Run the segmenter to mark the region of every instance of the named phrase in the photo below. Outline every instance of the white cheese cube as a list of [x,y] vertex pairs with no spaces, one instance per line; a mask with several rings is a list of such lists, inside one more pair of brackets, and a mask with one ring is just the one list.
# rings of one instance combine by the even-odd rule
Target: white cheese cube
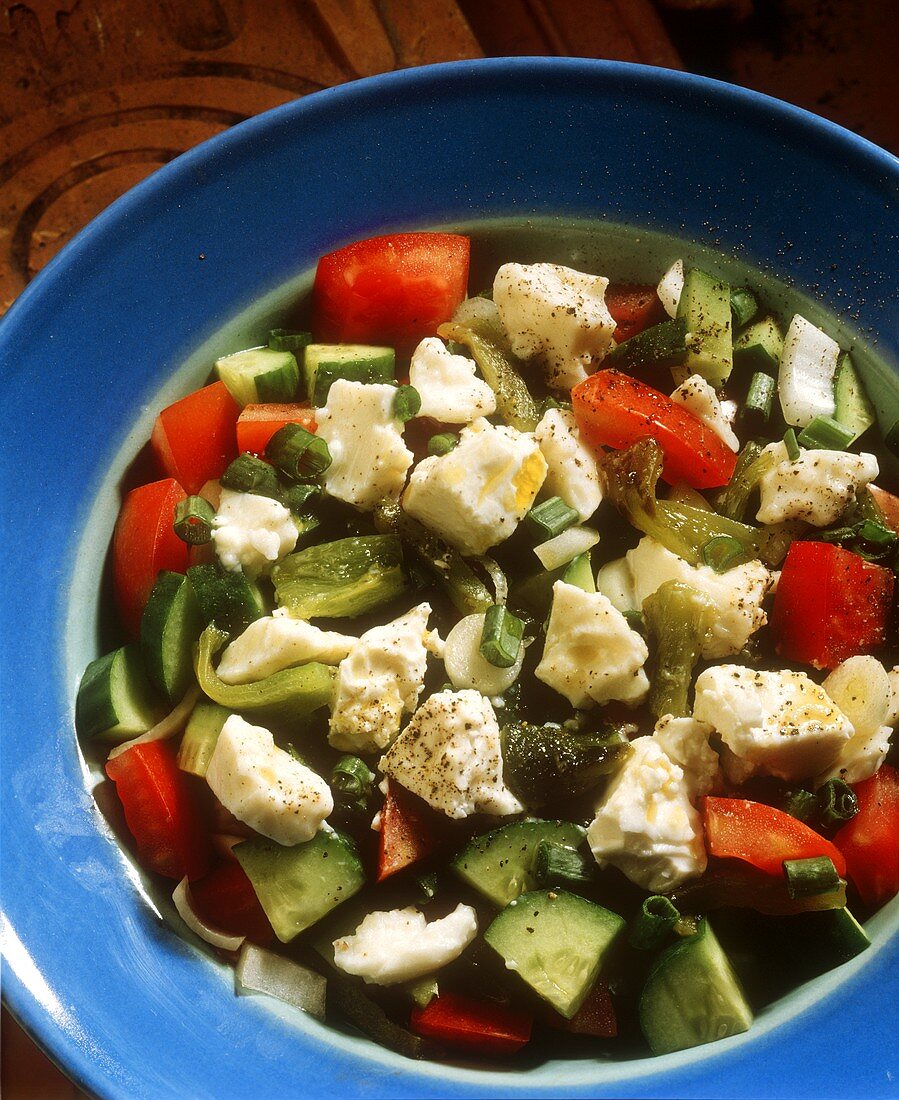
[[567,698],[574,707],[584,708],[614,700],[636,705],[645,698],[650,685],[642,668],[648,656],[648,649],[642,636],[631,629],[624,617],[601,592],[589,593],[558,580],[553,587],[553,599],[542,658],[535,671],[536,677]]
[[533,503],[546,475],[546,462],[533,436],[508,427],[497,427],[480,418],[462,431],[458,445],[446,455],[426,458],[418,464],[412,474],[402,501],[405,510],[464,554],[480,555],[510,536]]
[[774,464],[760,479],[760,505],[756,518],[760,523],[771,524],[797,519],[818,527],[830,526],[854,503],[858,491],[876,478],[879,472],[878,462],[873,454],[863,452],[857,455],[850,452],[819,449],[801,450],[799,458],[791,462],[784,442],[780,441],[768,445],[761,454],[773,456]]
[[637,546],[626,554],[638,607],[664,583],[670,580],[681,581],[699,590],[712,601],[716,609],[715,620],[701,652],[704,659],[713,659],[733,655],[740,651],[754,632],[767,622],[761,605],[772,583],[772,576],[760,561],[752,561],[732,568],[720,574],[708,566],[693,566],[650,538],[645,536]]
[[244,571],[251,578],[269,570],[272,565],[294,549],[298,536],[298,530],[289,510],[278,501],[263,496],[223,489],[213,524],[212,537],[216,552],[223,567],[232,572]]
[[327,441],[332,461],[324,476],[324,486],[327,493],[364,511],[371,510],[384,497],[398,498],[402,491],[413,456],[403,443],[403,424],[394,416],[395,387],[385,384],[366,384],[338,378],[330,387],[325,408],[316,411],[317,434]]
[[683,290],[685,279],[684,264],[682,259],[678,259],[667,270],[658,284],[656,292],[668,316],[672,318],[676,317],[679,303]]
[[836,760],[827,771],[817,777],[817,785],[833,778],[839,778],[850,784],[860,782],[874,774],[880,767],[889,751],[892,729],[889,722],[892,700],[892,694],[889,676],[879,661],[871,656],[855,656],[846,660],[829,674],[822,685],[827,694],[852,723],[854,734],[842,747]]
[[226,684],[242,684],[257,681],[284,669],[314,661],[335,665],[349,654],[358,639],[334,632],[323,631],[302,620],[292,618],[284,614],[263,617],[253,622],[225,649],[217,670],[218,677]]
[[665,714],[656,723],[653,738],[671,760],[684,770],[684,781],[691,800],[711,792],[718,775],[719,765],[718,754],[709,746],[709,738],[713,731],[712,726],[693,717],[675,717]]
[[339,665],[329,729],[329,742],[333,747],[350,752],[375,752],[385,749],[399,732],[402,715],[416,708],[426,672],[429,634],[427,622],[432,609],[426,602],[392,622],[366,631]]
[[522,812],[523,807],[503,782],[499,726],[490,700],[473,690],[443,691],[430,696],[418,709],[403,732],[379,762],[381,771],[449,817],[459,820],[477,812],[501,816]]
[[894,728],[899,724],[899,666],[895,666],[888,672],[888,677],[891,691],[888,712],[886,720],[886,724]]
[[853,735],[852,723],[834,704],[822,687],[813,682],[804,672],[784,671],[760,671],[737,665],[721,665],[705,670],[696,680],[693,718],[712,725],[729,751],[721,757],[724,769],[731,781],[739,783],[756,774],[772,775],[790,782],[803,780],[823,773],[836,761],[844,745]]
[[795,314],[785,336],[779,367],[778,390],[783,413],[787,424],[797,427],[806,427],[817,415],[833,415],[835,408],[833,393],[833,380],[840,353],[839,345],[825,333],[799,314]]
[[420,416],[428,416],[447,424],[466,424],[477,418],[491,416],[496,410],[496,400],[494,392],[486,382],[476,377],[476,367],[474,361],[463,355],[452,354],[439,338],[429,337],[421,341],[412,356],[410,368],[410,384],[417,389],[421,397]]
[[688,378],[671,393],[671,400],[685,408],[712,430],[734,453],[739,450],[739,441],[733,430],[715,390],[700,374],[694,374]]
[[330,788],[320,776],[275,745],[272,735],[266,728],[252,725],[237,715],[232,715],[224,723],[208,766],[206,778],[210,787],[223,806],[237,818],[264,836],[286,846],[294,845],[311,839],[334,808]]
[[510,263],[501,266],[494,280],[493,297],[514,353],[523,358],[539,356],[545,365],[547,383],[553,388],[570,389],[585,379],[595,360],[601,360],[610,349],[616,325],[604,301],[609,279],[579,272],[567,267],[543,263],[528,265]]
[[460,903],[452,912],[443,918],[427,922],[423,914],[413,907],[390,911],[372,912],[367,915],[352,935],[334,941],[334,960],[337,967],[347,973],[362,977],[366,983],[387,986],[429,975],[456,959],[473,940],[478,932],[475,909]]
[[547,464],[547,471],[542,490],[546,497],[557,496],[578,512],[581,522],[589,519],[599,506],[603,496],[597,459],[593,450],[582,441],[573,412],[550,408],[536,427],[534,435]]

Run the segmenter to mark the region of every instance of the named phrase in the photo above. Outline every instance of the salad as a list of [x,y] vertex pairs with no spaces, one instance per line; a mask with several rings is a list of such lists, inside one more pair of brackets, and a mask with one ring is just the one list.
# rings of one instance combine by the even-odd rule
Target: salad
[[894,593],[899,547],[899,503],[880,468],[887,448],[853,358],[804,316],[777,317],[754,292],[675,261],[655,286],[625,285],[554,263],[503,263],[489,288],[468,298],[470,239],[459,234],[409,233],[357,242],[319,260],[308,331],[274,329],[265,345],[218,358],[211,381],[158,413],[150,442],[158,476],[126,493],[112,538],[111,563],[122,645],[87,665],[75,702],[78,736],[101,757],[122,809],[122,835],[143,869],[168,887],[184,925],[234,963],[237,993],[267,993],[413,1057],[509,1056],[525,1049],[614,1057],[669,1053],[746,1031],[764,1004],[866,950],[863,920],[899,892],[899,771],[890,736],[899,719]]

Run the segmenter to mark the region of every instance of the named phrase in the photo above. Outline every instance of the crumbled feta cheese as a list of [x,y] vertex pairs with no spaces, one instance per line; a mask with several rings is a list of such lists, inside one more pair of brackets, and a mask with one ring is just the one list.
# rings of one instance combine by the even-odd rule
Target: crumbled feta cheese
[[213,524],[212,537],[219,560],[225,569],[234,572],[242,570],[250,577],[256,577],[294,549],[298,536],[298,530],[289,510],[278,501],[263,496],[223,489]]
[[432,608],[426,603],[422,603],[394,621],[366,631],[339,665],[329,731],[329,743],[342,751],[375,752],[385,749],[398,734],[403,713],[413,711],[417,705],[427,668],[427,624]]
[[466,424],[477,418],[491,416],[496,410],[496,400],[494,392],[486,382],[476,377],[474,361],[463,355],[452,354],[440,338],[428,337],[421,341],[412,356],[410,368],[410,384],[418,390],[421,397],[420,415],[431,417],[446,424]]
[[317,411],[317,434],[327,441],[332,461],[324,476],[324,486],[327,493],[362,510],[370,510],[384,497],[398,497],[402,491],[413,456],[403,442],[403,424],[394,416],[395,387],[385,384],[366,384],[338,378],[330,387],[325,407]]
[[549,409],[536,427],[534,434],[547,464],[547,472],[543,487],[546,496],[557,496],[577,511],[582,522],[588,520],[598,508],[603,496],[596,454],[581,439],[573,412],[557,409]]
[[624,617],[601,592],[590,593],[559,580],[553,586],[553,598],[543,655],[535,671],[536,677],[567,698],[574,707],[583,708],[613,700],[635,704],[645,699],[650,684],[642,668],[649,655],[643,636],[631,629]]
[[854,732],[851,722],[834,704],[822,687],[813,682],[803,671],[759,671],[739,665],[720,665],[706,670],[696,680],[693,716],[713,726],[729,751],[722,755],[722,764],[729,779],[739,784],[754,774],[772,775],[788,781],[797,781],[818,775],[830,767]]
[[739,449],[739,441],[730,424],[715,390],[700,374],[694,374],[688,378],[671,393],[671,400],[683,406],[720,437],[723,442],[736,453]]
[[693,717],[675,717],[664,714],[656,724],[653,736],[656,742],[670,759],[684,770],[684,779],[691,800],[711,792],[718,774],[719,760],[717,753],[709,746],[709,738],[713,731],[712,726]]
[[335,665],[349,654],[358,639],[334,632],[323,631],[303,620],[295,619],[283,614],[263,617],[253,622],[225,649],[217,670],[218,677],[226,684],[242,684],[260,680],[286,668],[314,661]]
[[344,972],[362,977],[366,983],[386,986],[416,979],[433,973],[457,958],[474,939],[477,933],[476,911],[468,905],[460,904],[444,918],[427,922],[423,914],[413,907],[396,910],[368,913],[353,934],[333,942],[335,965]]
[[740,651],[753,633],[767,622],[762,602],[771,584],[771,575],[760,561],[752,561],[732,568],[720,574],[708,566],[693,566],[651,538],[645,537],[626,556],[633,582],[637,606],[642,607],[643,601],[667,581],[676,580],[690,585],[709,597],[716,609],[715,619],[703,647],[702,658],[712,659],[733,655]]
[[644,736],[631,741],[631,752],[618,772],[612,777],[587,833],[587,839],[598,865],[614,865],[638,886],[654,894],[669,891],[687,879],[702,874],[707,864],[701,820],[691,801],[703,788],[707,766],[703,763],[701,778],[689,777],[687,769],[669,756],[666,746],[694,760],[697,755],[703,759],[708,748],[687,748],[704,728],[698,725],[687,738],[685,729],[672,730],[669,725],[663,726],[662,735]]
[[667,314],[672,318],[676,317],[679,303],[683,290],[685,279],[684,264],[682,259],[678,259],[667,270],[657,286],[657,294]]
[[863,452],[857,455],[850,452],[818,449],[802,450],[798,459],[791,461],[784,443],[780,441],[767,446],[762,453],[773,456],[775,463],[760,479],[760,505],[756,518],[760,523],[771,524],[796,519],[820,528],[834,523],[854,503],[858,491],[877,477],[880,470],[875,455]]
[[884,723],[894,728],[899,724],[899,666],[894,666],[888,673],[891,692],[888,713]]
[[208,766],[206,778],[210,788],[225,808],[241,821],[263,835],[286,847],[312,839],[333,809],[333,799],[329,787],[321,777],[276,745],[269,730],[249,723],[237,715],[232,715],[224,723]]
[[465,554],[478,555],[508,538],[532,505],[546,475],[546,462],[533,436],[510,427],[497,427],[480,418],[461,431],[459,444],[446,455],[426,458],[418,464],[412,474],[402,501],[404,510]]
[[892,697],[889,675],[879,661],[871,656],[855,656],[846,660],[830,673],[821,686],[852,724],[855,734],[843,745],[836,760],[826,772],[817,777],[817,785],[833,778],[839,778],[848,783],[857,783],[873,775],[881,766],[889,750],[892,729],[889,723]]
[[523,807],[503,783],[499,726],[490,701],[472,689],[457,692],[443,691],[430,696],[418,709],[403,732],[380,761],[381,771],[424,800],[433,808],[456,820],[478,812],[500,816],[522,812]]
[[524,359],[539,355],[545,364],[547,383],[554,388],[570,389],[586,377],[593,360],[603,359],[610,347],[616,325],[604,301],[609,279],[579,272],[563,266],[543,263],[528,265],[509,263],[500,267],[494,280],[493,297],[514,353]]

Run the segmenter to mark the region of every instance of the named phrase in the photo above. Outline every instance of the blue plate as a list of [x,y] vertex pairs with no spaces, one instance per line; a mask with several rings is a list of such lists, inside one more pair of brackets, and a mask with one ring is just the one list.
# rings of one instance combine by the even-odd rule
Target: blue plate
[[73,734],[73,698],[82,667],[99,651],[98,580],[116,508],[118,478],[146,437],[156,409],[203,378],[198,361],[174,375],[206,338],[260,297],[277,290],[332,246],[384,229],[535,216],[597,218],[682,236],[765,270],[831,310],[895,372],[899,363],[897,212],[899,166],[895,158],[837,127],[770,99],[685,74],[582,60],[524,59],[460,63],[392,74],[323,92],[250,121],[193,150],[137,187],[87,228],[29,287],[1,325],[5,460],[2,851],[4,994],[27,1030],[87,1091],[118,1097],[393,1096],[765,1096],[895,1094],[899,900],[870,921],[871,950],[762,1013],[749,1034],[674,1056],[622,1063],[576,1060],[506,1071],[412,1063],[259,998],[235,998],[229,971],[168,928],[98,812]]

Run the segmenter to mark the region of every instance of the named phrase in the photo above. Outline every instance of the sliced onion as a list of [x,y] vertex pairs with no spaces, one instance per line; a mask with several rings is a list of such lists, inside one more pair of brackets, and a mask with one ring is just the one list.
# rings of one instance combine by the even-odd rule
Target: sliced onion
[[822,685],[826,693],[852,723],[856,735],[866,738],[878,733],[881,727],[886,724],[889,715],[891,696],[890,681],[882,664],[874,656],[860,655],[848,658],[828,675]]
[[577,526],[568,529],[557,536],[535,547],[534,551],[544,568],[550,571],[566,564],[581,554],[587,552],[601,540],[598,532],[590,528]]
[[676,316],[678,307],[684,284],[684,265],[682,259],[678,259],[664,274],[657,287],[657,294],[667,314],[672,318]]
[[453,317],[453,323],[469,327],[475,322],[482,322],[502,329],[498,308],[492,300],[487,298],[477,296],[462,300]]
[[623,614],[627,612],[639,611],[633,581],[628,563],[625,556],[606,563],[600,567],[596,577],[596,590],[606,596],[615,608]]
[[193,901],[188,880],[186,876],[177,885],[172,895],[172,899],[179,914],[187,926],[199,937],[213,946],[226,951],[238,951],[244,943],[245,937],[232,935],[209,925],[201,919],[193,907]]
[[485,618],[485,613],[475,613],[459,620],[448,634],[445,645],[444,662],[447,675],[456,690],[472,689],[489,698],[499,696],[509,688],[519,676],[524,658],[524,646],[520,649],[518,658],[510,668],[495,667],[483,657],[480,650]]
[[235,986],[237,993],[262,993],[274,997],[319,1019],[324,1019],[327,981],[322,975],[293,961],[250,943],[246,943],[240,952],[235,973]]
[[488,556],[481,556],[476,559],[489,576],[494,587],[495,593],[495,604],[505,604],[508,596],[508,583],[505,573],[494,559]]
[[115,746],[109,754],[108,760],[112,760],[136,745],[159,740],[167,739],[182,731],[201,693],[198,685],[194,684],[171,712],[153,727],[135,738]]

